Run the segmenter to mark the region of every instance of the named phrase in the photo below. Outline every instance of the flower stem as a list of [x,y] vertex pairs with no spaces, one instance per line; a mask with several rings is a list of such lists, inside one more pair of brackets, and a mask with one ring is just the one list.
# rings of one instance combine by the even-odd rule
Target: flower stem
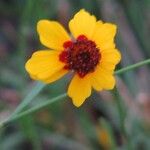
[[148,59],[143,61],[142,61],[132,65],[130,65],[126,67],[116,71],[115,73],[116,75],[121,74],[123,73],[137,68],[150,63],[150,59]]
[[32,99],[34,99],[37,94],[45,87],[45,84],[38,82],[36,84],[26,97],[22,100],[22,104],[21,102],[20,104],[11,115],[11,117],[15,116],[17,114],[22,110],[30,103]]
[[31,108],[27,110],[15,115],[15,116],[8,118],[9,119],[5,121],[1,123],[0,124],[0,128],[9,124],[9,123],[19,119],[25,116],[35,112],[53,103],[60,100],[63,100],[67,95],[68,94],[64,93],[60,95],[51,99],[52,100],[48,100],[42,103],[43,104],[38,104],[38,105]]

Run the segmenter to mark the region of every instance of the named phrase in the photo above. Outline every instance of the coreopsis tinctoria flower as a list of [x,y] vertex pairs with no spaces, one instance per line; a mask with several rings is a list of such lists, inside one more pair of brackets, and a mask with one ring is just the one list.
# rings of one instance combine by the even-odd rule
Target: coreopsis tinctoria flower
[[32,57],[28,60],[25,66],[27,71],[30,75],[32,79],[39,80],[45,83],[49,83],[53,82],[57,80],[66,74],[71,70],[74,74],[72,80],[68,88],[68,94],[72,99],[74,105],[78,107],[84,102],[86,98],[90,96],[92,88],[98,91],[105,90],[113,89],[115,85],[115,79],[113,74],[116,64],[118,64],[121,58],[119,51],[115,47],[114,39],[116,32],[116,25],[109,23],[104,23],[100,20],[96,20],[95,16],[91,15],[86,11],[82,9],[70,20],[69,25],[71,36],[67,33],[65,29],[56,21],[40,20],[37,25],[37,29],[41,43],[48,48],[47,49],[38,51],[33,53]]

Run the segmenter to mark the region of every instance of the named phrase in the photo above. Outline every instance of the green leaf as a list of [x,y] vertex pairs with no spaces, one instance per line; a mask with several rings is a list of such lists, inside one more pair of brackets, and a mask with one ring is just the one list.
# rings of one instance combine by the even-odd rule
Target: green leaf
[[38,94],[45,86],[45,84],[38,82],[36,84],[26,97],[24,98],[20,104],[12,114],[10,117],[11,118],[15,116],[17,114],[29,104]]
[[38,111],[43,108],[57,101],[62,100],[68,95],[65,93],[62,94],[49,100],[43,101],[37,105],[31,108],[29,108],[29,109],[18,114],[11,117],[7,120],[1,123],[2,125],[3,126],[11,122],[19,119],[27,115],[35,112]]

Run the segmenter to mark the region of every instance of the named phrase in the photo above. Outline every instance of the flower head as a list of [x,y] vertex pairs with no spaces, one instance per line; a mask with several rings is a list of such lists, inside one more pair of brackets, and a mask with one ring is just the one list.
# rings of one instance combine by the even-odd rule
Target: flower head
[[115,47],[114,39],[116,32],[116,25],[108,23],[104,23],[96,20],[95,16],[91,15],[83,9],[77,13],[69,23],[69,28],[72,35],[73,36],[69,36],[63,27],[56,21],[40,20],[37,25],[37,29],[40,39],[41,43],[49,49],[36,51],[32,56],[27,62],[25,66],[27,71],[30,75],[32,79],[43,81],[45,83],[49,83],[53,82],[57,80],[66,74],[70,71],[74,71],[74,75],[68,89],[68,94],[72,99],[74,105],[78,107],[84,102],[86,98],[90,96],[92,88],[98,91],[105,90],[113,89],[115,85],[115,79],[113,75],[116,64],[118,64],[121,58],[121,55]]

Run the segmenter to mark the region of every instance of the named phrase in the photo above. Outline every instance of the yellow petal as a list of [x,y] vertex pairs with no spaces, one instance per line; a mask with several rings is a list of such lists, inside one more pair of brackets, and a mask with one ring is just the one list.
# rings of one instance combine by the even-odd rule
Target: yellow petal
[[32,75],[30,74],[31,79],[36,80],[37,80],[36,76],[34,75]]
[[57,72],[51,76],[49,77],[51,78],[49,78],[43,82],[47,83],[51,83],[59,79],[68,73],[68,70],[62,69],[61,70]]
[[111,39],[105,42],[102,42],[98,44],[97,44],[100,50],[114,49],[115,47],[114,39]]
[[115,33],[116,35],[116,25],[108,23],[101,24],[103,23],[98,21],[96,24],[94,32],[92,38],[93,41],[95,41],[100,50],[108,49],[112,49],[115,48],[114,39]]
[[74,17],[69,23],[69,27],[71,32],[76,39],[79,35],[84,35],[89,38],[91,38],[92,35],[96,24],[96,20],[95,16],[91,15],[86,11],[83,9],[81,9],[77,14],[76,13]]
[[40,39],[41,43],[47,47],[50,48],[58,50],[62,50],[63,48],[63,43],[66,41],[70,40],[70,39],[67,33],[63,27],[62,26],[62,25],[55,21],[54,21],[43,20],[39,21],[37,25],[37,29]]
[[82,104],[85,100],[85,99],[91,95],[91,85],[89,76],[87,74],[85,77],[81,78],[77,75],[75,75],[72,80],[69,86],[68,91],[68,95],[72,98],[73,102],[73,104],[77,107],[81,106]]
[[100,65],[100,67],[106,70],[111,73],[113,73],[115,69],[116,65],[110,62],[101,62]]
[[[62,70],[65,64],[59,61],[59,56],[60,52],[59,51],[47,50],[41,50],[43,51],[38,51],[33,54],[32,56],[27,62],[25,66],[26,69],[29,74],[30,74],[31,78],[42,81],[48,83],[57,79],[63,75],[64,74],[65,74]],[[54,79],[53,75],[56,75]],[[51,78],[53,79],[50,79]]]
[[100,91],[103,89],[101,84],[98,82],[97,81],[97,77],[96,79],[93,75],[92,82],[92,86],[95,90]]
[[103,89],[108,90],[113,89],[115,85],[115,79],[113,75],[100,67],[101,66],[97,66],[96,70],[95,71],[92,75],[93,76],[92,85],[94,89],[99,90]]
[[101,58],[100,62],[105,62],[103,63],[108,62],[115,65],[119,63],[121,59],[121,55],[119,51],[117,49],[113,49],[111,50],[105,50],[101,51]]

